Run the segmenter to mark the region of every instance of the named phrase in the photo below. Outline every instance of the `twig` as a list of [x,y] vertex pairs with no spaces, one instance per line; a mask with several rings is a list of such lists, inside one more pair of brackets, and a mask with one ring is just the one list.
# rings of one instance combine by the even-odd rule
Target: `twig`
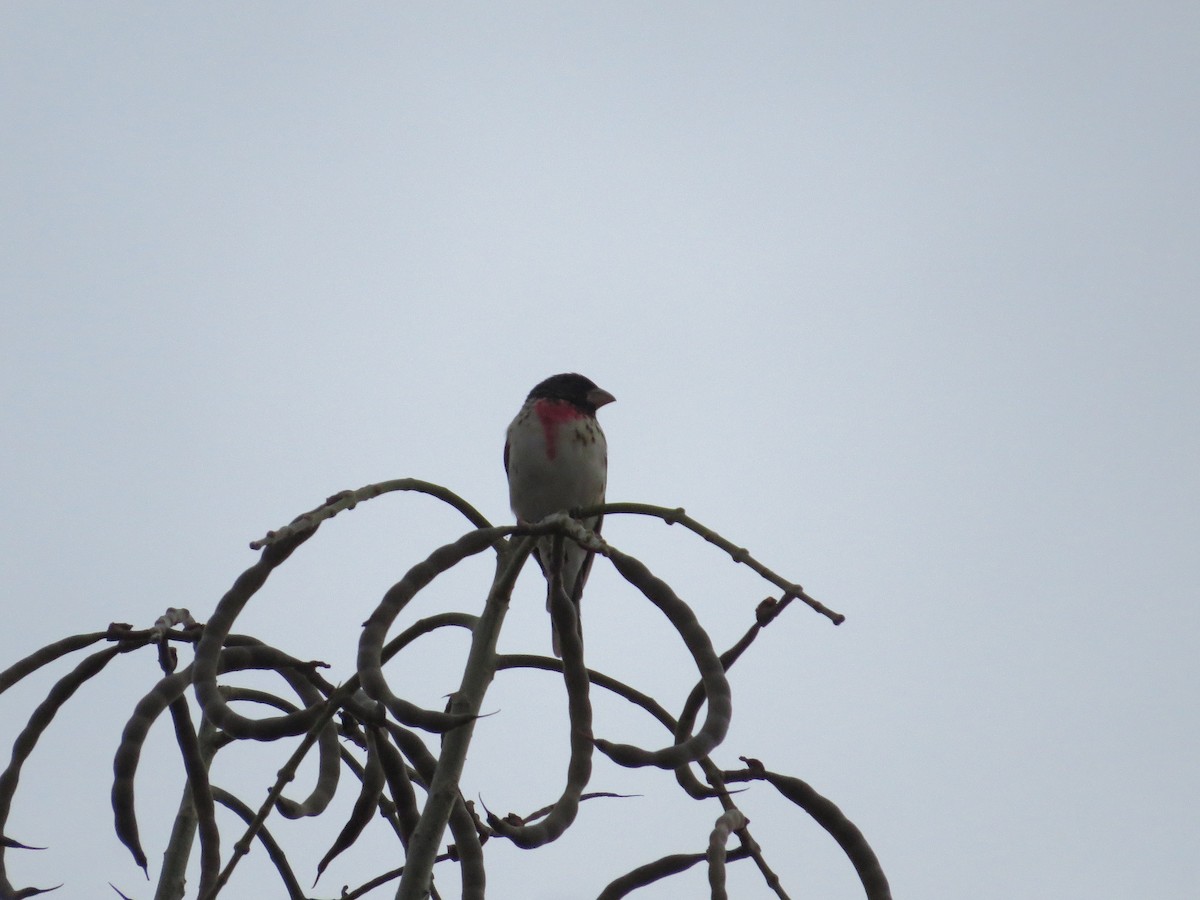
[[680,524],[728,553],[735,563],[745,564],[762,577],[784,591],[784,601],[790,597],[799,599],[817,612],[823,615],[837,626],[845,622],[845,616],[828,608],[805,592],[800,585],[786,580],[754,558],[747,549],[731,542],[686,514],[683,508],[671,508],[635,503],[609,503],[572,511],[576,517],[626,514],[641,515],[658,518],[669,525]]

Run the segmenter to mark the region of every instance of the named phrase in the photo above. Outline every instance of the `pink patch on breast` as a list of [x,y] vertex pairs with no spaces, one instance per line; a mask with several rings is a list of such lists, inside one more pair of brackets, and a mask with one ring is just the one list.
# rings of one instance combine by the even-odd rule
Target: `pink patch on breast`
[[553,460],[556,455],[556,447],[557,433],[560,425],[584,418],[588,415],[569,402],[550,400],[539,400],[536,404],[535,409],[543,429],[546,449],[547,458]]

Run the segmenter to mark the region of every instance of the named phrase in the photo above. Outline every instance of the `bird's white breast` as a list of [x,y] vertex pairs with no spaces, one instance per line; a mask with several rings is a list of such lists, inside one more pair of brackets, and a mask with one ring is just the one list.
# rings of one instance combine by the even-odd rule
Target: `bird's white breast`
[[[553,513],[603,502],[606,484],[607,448],[603,432],[594,419],[578,419],[552,424],[553,433],[549,435],[535,414],[518,417],[508,431],[510,503],[519,520],[534,523]],[[553,443],[553,457],[546,450],[548,437]]]

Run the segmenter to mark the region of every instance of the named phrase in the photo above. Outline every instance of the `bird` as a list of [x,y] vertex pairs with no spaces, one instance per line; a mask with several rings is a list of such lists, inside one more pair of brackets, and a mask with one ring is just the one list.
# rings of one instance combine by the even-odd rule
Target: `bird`
[[[519,524],[534,524],[549,515],[604,503],[607,478],[607,442],[595,414],[600,407],[615,401],[615,397],[579,373],[563,373],[546,378],[532,389],[507,430],[504,457],[511,508]],[[561,542],[563,558],[561,562],[562,585],[575,606],[578,620],[579,603],[595,555],[566,537]],[[548,536],[539,540],[533,552],[548,583],[547,604],[549,610],[552,587],[552,537]],[[581,521],[582,525],[598,535],[603,516],[596,516]],[[561,639],[552,624],[552,648],[555,656],[561,656]]]

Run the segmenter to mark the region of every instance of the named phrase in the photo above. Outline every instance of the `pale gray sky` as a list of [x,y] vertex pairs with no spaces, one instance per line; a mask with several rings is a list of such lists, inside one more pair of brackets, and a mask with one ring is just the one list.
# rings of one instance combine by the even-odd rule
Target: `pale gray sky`
[[[849,616],[841,629],[794,607],[734,671],[735,724],[718,762],[748,755],[812,782],[863,828],[901,898],[1192,898],[1200,875],[1200,777],[1197,772],[1200,255],[1200,6],[1178,3],[414,5],[35,3],[0,8],[0,381],[5,498],[0,557],[10,615],[0,645],[6,663],[58,637],[125,620],[146,627],[168,606],[187,606],[202,620],[253,555],[245,543],[338,490],[405,475],[446,483],[498,522],[509,517],[500,454],[504,428],[533,383],[559,370],[581,370],[619,398],[601,414],[610,446],[610,498],[682,506]],[[158,673],[150,653],[121,659],[64,712],[27,768],[9,832],[48,851],[7,857],[17,883],[66,884],[61,897],[150,892],[110,829],[110,757],[125,718]],[[460,520],[421,498],[391,496],[331,522],[278,573],[237,626],[349,674],[361,621],[407,566],[460,532]],[[614,875],[665,852],[702,851],[715,809],[676,799],[672,777],[597,764],[593,786],[645,796],[585,805],[575,831],[537,855],[489,843],[491,897],[592,897]],[[496,681],[465,787],[500,813],[541,807],[560,792],[566,736],[553,680],[517,674]],[[676,528],[612,518],[605,534],[676,585],[723,647],[746,627],[766,586]],[[584,598],[589,660],[678,706],[695,676],[662,622],[600,565]],[[862,893],[832,840],[760,789],[745,798],[754,831],[794,897],[852,898]],[[180,788],[165,722],[138,798],[153,875]],[[549,643],[538,577],[526,574],[502,645],[544,653]],[[283,757],[270,746],[219,762],[213,778],[260,798]],[[424,653],[435,672],[412,690],[431,706],[453,687],[465,640],[448,637]],[[313,896],[333,897],[392,845],[380,835],[329,868]],[[0,697],[0,754],[51,682],[45,678]],[[596,732],[615,740],[662,741],[640,718],[598,702]],[[336,814],[277,833],[315,861],[341,827]],[[422,602],[421,613],[476,603],[483,562]],[[734,897],[767,897],[759,876],[744,865],[730,873]],[[272,883],[257,851],[230,897]],[[650,898],[703,895],[699,872]]]

